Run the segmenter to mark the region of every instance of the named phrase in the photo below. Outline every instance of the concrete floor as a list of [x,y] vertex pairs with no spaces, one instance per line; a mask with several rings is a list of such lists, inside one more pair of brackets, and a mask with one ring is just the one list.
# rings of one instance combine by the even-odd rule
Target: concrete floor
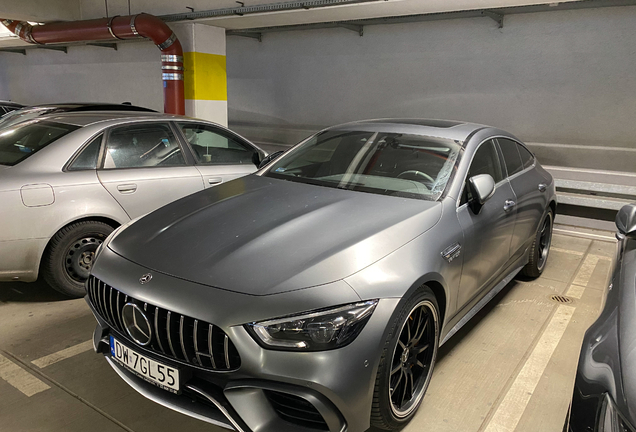
[[[584,332],[597,316],[603,300],[615,247],[614,243],[555,234],[548,265],[542,277],[534,281],[513,281],[483,310],[445,345],[441,347],[435,372],[422,406],[405,431],[463,431],[467,432],[542,431],[561,431],[571,395],[578,356]],[[101,431],[222,431],[217,428],[169,410],[145,399],[121,381],[101,356],[92,352],[90,341],[95,322],[84,300],[66,300],[44,284],[2,283],[0,287],[0,431]],[[566,305],[560,305],[549,298],[555,294],[567,294],[573,301]]]

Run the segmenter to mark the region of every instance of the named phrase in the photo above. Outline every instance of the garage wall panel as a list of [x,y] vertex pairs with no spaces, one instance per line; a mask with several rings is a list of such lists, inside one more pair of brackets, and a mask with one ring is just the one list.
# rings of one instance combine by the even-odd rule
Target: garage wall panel
[[0,99],[10,99],[23,104],[34,104],[60,102],[107,102],[120,103],[126,101],[161,111],[163,110],[163,96],[160,55],[156,47],[150,42],[136,42],[132,43],[119,43],[117,51],[108,48],[85,46],[70,46],[66,55],[62,52],[39,49],[30,49],[26,56],[13,53],[0,53]]
[[[228,96],[230,124],[249,137],[259,141],[291,143],[321,127],[364,118],[391,117],[419,117],[459,119],[494,125],[509,130],[528,142],[591,146],[636,147],[636,7],[615,7],[586,10],[507,15],[503,30],[488,18],[478,18],[365,27],[363,37],[345,29],[332,29],[271,33],[264,34],[262,43],[247,38],[227,37]],[[557,160],[575,151],[569,147]],[[591,162],[573,161],[575,167]]]

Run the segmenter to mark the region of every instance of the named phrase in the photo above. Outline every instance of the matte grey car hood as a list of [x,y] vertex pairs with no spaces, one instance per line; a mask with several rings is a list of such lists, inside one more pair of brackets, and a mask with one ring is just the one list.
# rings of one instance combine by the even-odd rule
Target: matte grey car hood
[[441,203],[344,190],[250,175],[186,197],[147,215],[116,236],[108,246],[114,252],[144,267],[187,280],[223,289],[254,295],[267,295],[329,283],[346,277],[370,265],[434,226],[441,217]]

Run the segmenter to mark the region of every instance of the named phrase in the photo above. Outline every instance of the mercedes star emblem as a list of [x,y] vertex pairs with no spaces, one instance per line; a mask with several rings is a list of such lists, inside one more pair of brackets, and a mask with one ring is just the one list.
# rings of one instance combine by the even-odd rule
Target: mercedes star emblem
[[144,274],[139,280],[140,284],[145,284],[149,282],[152,278],[152,274],[150,273],[146,273],[148,274]]
[[122,319],[127,332],[134,341],[143,346],[150,344],[152,337],[152,328],[148,319],[140,307],[133,303],[126,303],[122,310]]

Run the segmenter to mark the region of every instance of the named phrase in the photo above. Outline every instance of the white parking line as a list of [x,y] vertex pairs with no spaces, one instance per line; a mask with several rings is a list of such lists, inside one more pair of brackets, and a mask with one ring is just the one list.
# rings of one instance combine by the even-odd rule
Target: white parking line
[[513,432],[522,416],[529,401],[552,355],[563,335],[572,317],[575,307],[560,304],[537,344],[494,414],[490,420],[484,432]]
[[29,397],[41,392],[50,388],[49,386],[19,366],[0,354],[0,378],[4,380],[22,393]]
[[551,251],[561,252],[573,255],[577,255],[580,256],[584,255],[584,252],[575,251],[556,247],[551,247],[550,250]]
[[63,360],[74,356],[90,350],[93,348],[93,344],[92,340],[91,340],[78,344],[57,352],[40,358],[32,361],[31,363],[40,368],[43,368]]
[[572,283],[574,285],[583,286],[583,287],[587,286],[588,282],[594,271],[599,260],[599,256],[595,255],[588,255],[577,273],[576,277]]
[[583,293],[586,287],[572,284],[566,293],[566,296],[569,297],[577,299],[581,299]]

